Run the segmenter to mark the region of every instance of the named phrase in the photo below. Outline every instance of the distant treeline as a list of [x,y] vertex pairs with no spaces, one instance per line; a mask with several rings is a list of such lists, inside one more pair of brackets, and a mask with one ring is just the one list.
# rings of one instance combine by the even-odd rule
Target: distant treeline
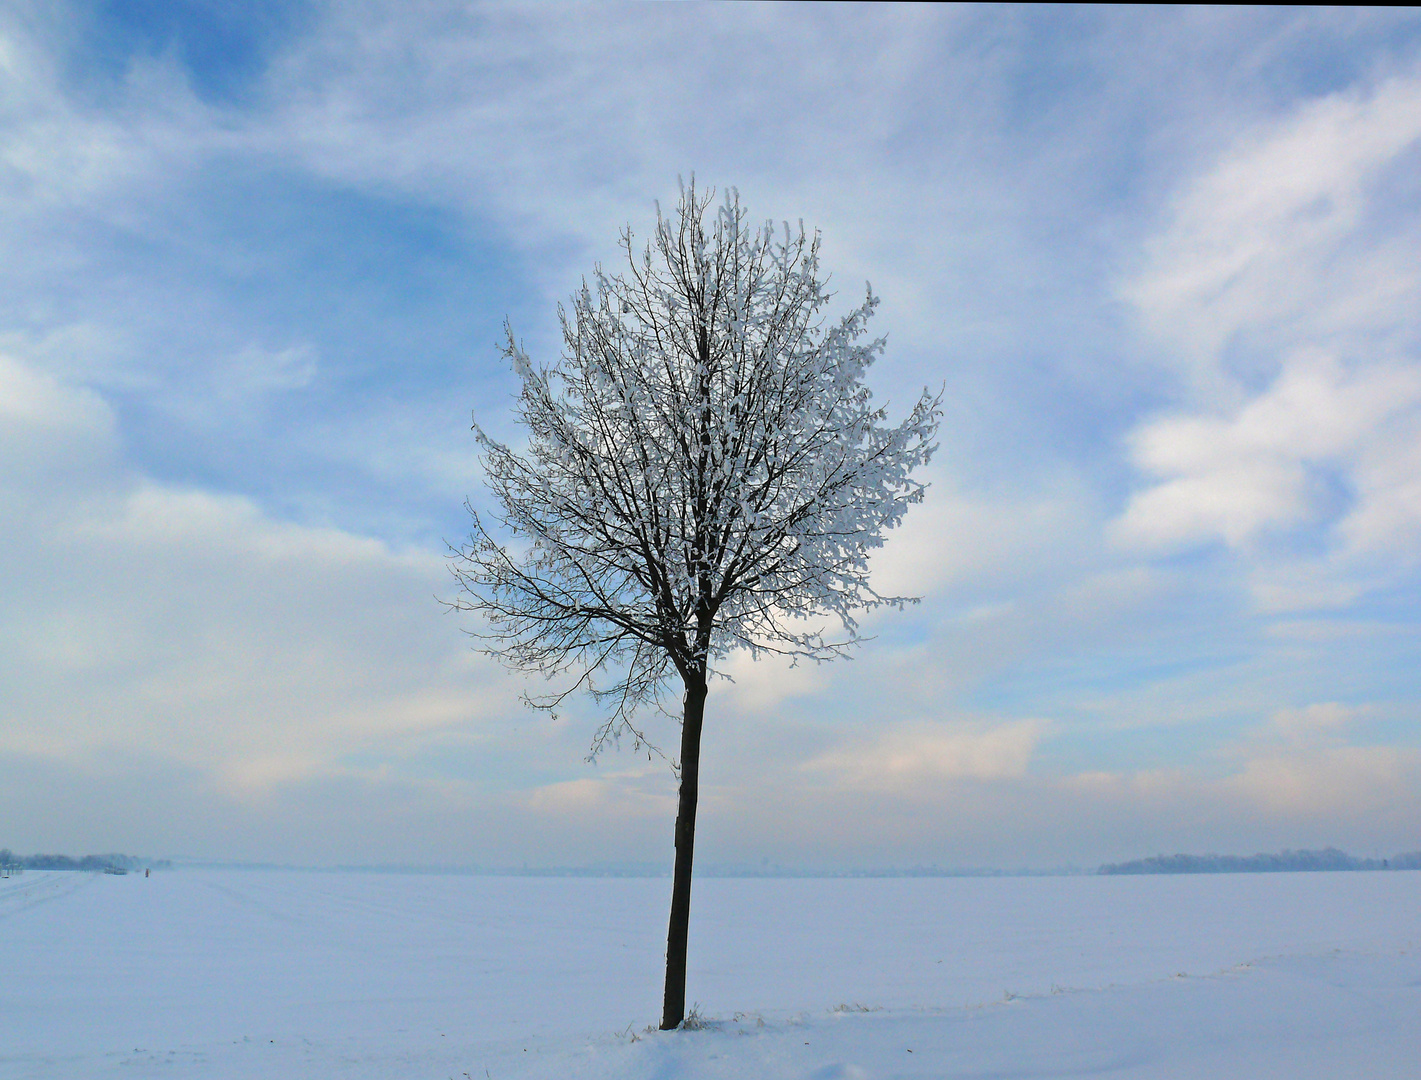
[[0,865],[15,866],[36,870],[60,870],[101,871],[110,867],[128,870],[148,868],[171,868],[170,860],[151,860],[115,853],[77,857],[53,854],[16,855],[7,849],[0,849]]
[[1098,874],[1258,873],[1263,872],[1407,870],[1421,869],[1421,851],[1401,854],[1389,859],[1358,858],[1331,847],[1319,850],[1288,850],[1274,854],[1257,854],[1249,856],[1175,854],[1161,855],[1120,863],[1101,865]]

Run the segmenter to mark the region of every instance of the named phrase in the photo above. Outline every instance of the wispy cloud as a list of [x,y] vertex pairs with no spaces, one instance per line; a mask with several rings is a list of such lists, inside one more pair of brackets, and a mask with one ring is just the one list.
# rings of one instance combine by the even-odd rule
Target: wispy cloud
[[[1256,595],[1265,609],[1347,606],[1366,591],[1395,583],[1411,571],[1421,523],[1415,465],[1421,418],[1421,302],[1421,225],[1412,178],[1421,159],[1421,80],[1410,74],[1304,103],[1282,120],[1256,130],[1181,193],[1170,225],[1150,246],[1149,266],[1123,290],[1150,330],[1164,342],[1185,378],[1178,408],[1139,424],[1128,439],[1134,462],[1152,481],[1134,495],[1114,531],[1127,544],[1178,546],[1221,540],[1254,562]],[[1291,539],[1302,551],[1279,549],[1279,539]]]

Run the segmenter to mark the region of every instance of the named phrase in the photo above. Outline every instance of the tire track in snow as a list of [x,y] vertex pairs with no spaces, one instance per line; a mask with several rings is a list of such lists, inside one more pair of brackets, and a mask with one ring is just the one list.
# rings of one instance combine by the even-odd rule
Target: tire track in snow
[[[0,920],[8,919],[32,908],[69,896],[92,883],[98,873],[85,871],[30,871],[19,879],[19,883],[0,888]],[[30,874],[38,875],[31,880]],[[18,879],[10,878],[12,883]]]

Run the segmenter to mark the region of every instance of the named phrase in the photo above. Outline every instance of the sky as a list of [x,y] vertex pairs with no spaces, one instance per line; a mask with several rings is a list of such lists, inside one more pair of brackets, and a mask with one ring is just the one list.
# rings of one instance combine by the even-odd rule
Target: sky
[[537,361],[558,359],[557,305],[616,250],[620,228],[644,238],[683,177],[739,195],[754,216],[821,230],[823,264],[846,312],[872,282],[888,347],[869,383],[897,419],[925,387],[944,390],[944,417],[927,496],[873,560],[877,587],[923,597],[916,608],[870,614],[854,659],[808,668],[731,656],[707,703],[697,855],[702,864],[829,869],[1082,865],[1172,851],[1239,853],[1332,845],[1369,856],[1421,849],[1421,14],[1409,11],[841,6],[130,2],[0,2],[0,844],[18,851],[103,852],[278,863],[527,866],[670,865],[676,784],[665,763],[622,749],[585,761],[598,713],[584,701],[553,720],[521,704],[540,685],[480,654],[471,616],[452,614],[448,551],[468,534],[466,503],[487,506],[470,418],[514,443],[515,376],[497,350],[505,318]]

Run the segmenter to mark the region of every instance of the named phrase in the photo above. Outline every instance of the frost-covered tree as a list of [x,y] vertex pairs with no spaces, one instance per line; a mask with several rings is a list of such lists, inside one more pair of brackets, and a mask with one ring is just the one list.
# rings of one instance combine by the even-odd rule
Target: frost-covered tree
[[522,381],[516,417],[528,431],[526,451],[496,442],[476,423],[488,484],[502,512],[473,518],[471,538],[451,560],[462,594],[452,606],[481,614],[486,651],[519,668],[566,680],[562,692],[532,703],[551,709],[580,686],[609,709],[592,742],[592,754],[624,735],[645,743],[636,713],[674,683],[681,689],[678,814],[662,1028],[674,1028],[684,1020],[686,952],[701,735],[709,679],[735,649],[820,662],[840,655],[857,640],[856,611],[912,599],[879,595],[869,584],[869,554],[925,490],[912,475],[933,453],[941,401],[925,391],[904,422],[892,427],[864,384],[866,371],[885,346],[865,329],[878,301],[869,288],[863,304],[834,322],[824,316],[831,297],[819,272],[819,235],[751,224],[733,188],[716,211],[691,182],[672,216],[659,214],[652,242],[639,253],[628,228],[620,238],[628,263],[617,275],[598,268],[559,316],[565,345],[559,364],[535,366],[510,332],[504,351]]

